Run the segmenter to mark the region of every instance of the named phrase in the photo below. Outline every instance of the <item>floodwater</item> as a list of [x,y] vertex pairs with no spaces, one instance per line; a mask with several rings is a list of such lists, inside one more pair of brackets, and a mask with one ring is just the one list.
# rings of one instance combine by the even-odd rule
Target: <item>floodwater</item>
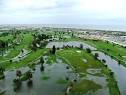
[[65,46],[69,45],[67,46],[80,47],[80,44],[83,44],[83,48],[90,48],[92,50],[93,54],[98,53],[99,55],[99,57],[98,57],[100,60],[105,59],[106,61],[105,65],[106,63],[108,66],[112,71],[113,73],[114,71],[114,75],[116,80],[118,84],[119,89],[121,93],[121,95],[126,95],[126,81],[125,83],[126,79],[126,68],[123,66],[118,64],[118,62],[110,57],[111,56],[108,56],[103,53],[99,51],[95,51],[93,50],[97,50],[97,49],[93,47],[82,42],[75,41],[72,41],[68,42],[52,42],[48,44],[46,48],[52,48],[54,44],[56,47],[62,48],[65,44]]
[[[23,81],[22,83],[22,87],[21,88],[18,92],[14,92],[13,87],[13,79],[17,78],[16,77],[16,70],[10,71],[6,71],[5,74],[5,78],[4,80],[0,80],[0,91],[6,91],[5,94],[6,95],[64,95],[66,87],[67,87],[67,84],[60,84],[56,82],[61,79],[64,80],[66,80],[66,77],[69,77],[70,80],[74,79],[76,75],[73,73],[71,69],[66,69],[67,64],[63,64],[61,59],[60,61],[59,59],[59,62],[57,62],[51,65],[47,64],[44,64],[45,69],[42,73],[40,70],[40,65],[36,65],[35,69],[37,70],[33,71],[33,79],[32,77],[33,83],[33,85],[30,89],[27,85],[27,81]],[[23,74],[24,73],[29,70],[31,69],[29,67],[25,67],[23,68],[18,69],[21,70]],[[48,80],[44,80],[43,77],[45,77],[46,75],[49,79]]]
[[[87,76],[80,79],[77,73],[73,73],[75,72],[70,68],[69,69],[65,67],[69,67],[68,65],[64,63],[61,59],[56,59],[56,62],[52,64],[47,64],[46,61],[48,60],[48,56],[44,56],[44,59],[46,64],[44,64],[45,70],[42,72],[41,73],[40,66],[42,65],[37,65],[35,66],[35,70],[36,71],[32,70],[33,74],[33,79],[32,77],[33,82],[33,86],[32,87],[28,87],[27,85],[27,81],[24,81],[23,80],[21,89],[17,92],[16,93],[13,89],[13,79],[17,78],[16,77],[16,69],[11,71],[6,71],[5,74],[5,78],[4,80],[0,80],[0,91],[6,91],[5,94],[6,95],[64,95],[65,92],[68,85],[67,83],[63,83],[63,84],[58,83],[59,80],[66,80],[66,78],[69,78],[69,80],[77,79],[78,81],[83,79],[87,79],[92,81],[102,86],[102,89],[98,89],[96,92],[92,92],[92,90],[89,90],[86,95],[109,95],[108,86],[107,88],[106,78],[104,77],[100,77],[87,74]],[[21,70],[23,74],[24,73],[31,69],[28,67],[23,67],[18,70]],[[91,68],[87,71],[90,73],[93,73]],[[99,70],[92,69],[96,72],[94,73],[99,73]],[[49,78],[46,80],[43,79],[45,76]]]
[[[22,87],[21,87],[20,91],[16,92],[14,92],[13,87],[13,79],[16,78],[16,70],[10,71],[6,71],[5,74],[5,78],[4,80],[0,80],[0,91],[6,91],[5,95],[64,95],[65,90],[67,86],[67,84],[60,84],[56,82],[61,79],[65,80],[67,76],[69,79],[73,79],[77,76],[75,75],[77,74],[73,73],[72,69],[66,69],[67,64],[63,64],[62,60],[58,59],[54,64],[44,64],[45,69],[42,73],[40,70],[40,65],[36,65],[35,68],[37,70],[33,71],[33,79],[32,77],[33,83],[33,85],[30,89],[27,85],[27,81],[25,81],[22,83]],[[126,82],[126,69],[124,66],[120,65],[118,65],[118,62],[112,59],[108,56],[101,52],[97,51],[92,51],[93,54],[98,52],[99,56],[98,58],[101,60],[104,59],[106,60],[106,63],[110,69],[114,72],[114,75],[118,83],[119,88],[121,93],[121,95],[126,95],[126,90],[125,92],[126,85],[125,80]],[[97,77],[88,74],[85,78],[93,81],[96,83],[100,84],[105,89],[100,89],[94,93],[90,92],[92,91],[87,92],[87,94],[85,95],[110,95],[108,94],[109,92],[106,84],[106,79],[103,77]],[[83,44],[83,48],[89,48],[92,50],[96,50],[95,48],[91,47],[91,46],[81,42],[76,41],[73,41],[69,42],[52,42],[47,45],[46,48],[52,48],[54,44],[57,47],[61,48],[65,45],[66,46],[80,47],[80,44]],[[31,69],[27,67],[23,67],[25,68],[21,68],[19,69],[23,72],[25,72]],[[41,79],[45,76],[48,76],[48,80],[45,80]],[[94,73],[92,69],[89,69],[88,72],[90,73]],[[96,70],[96,73],[100,71],[98,70]]]
[[[89,91],[85,94],[83,95],[109,95],[109,88],[107,86],[106,78],[104,76],[98,77],[100,76],[95,76],[87,74],[86,77],[82,78],[85,79],[87,79],[93,81],[97,84],[101,85],[102,87],[102,89],[98,89],[96,92],[90,91]],[[94,70],[95,72],[95,69]],[[97,73],[97,70],[96,71]]]
[[98,53],[99,55],[98,59],[100,60],[105,59],[106,61],[106,63],[104,64],[108,65],[108,66],[112,71],[113,73],[114,71],[114,75],[116,80],[118,84],[119,89],[121,93],[121,95],[126,95],[126,68],[123,66],[118,64],[118,62],[110,57],[110,56],[104,54],[104,53],[98,51],[94,51],[92,52],[93,54]]
[[84,49],[89,48],[92,50],[96,50],[96,48],[92,47],[89,45],[85,43],[77,41],[71,41],[67,42],[51,42],[45,47],[48,48],[52,48],[54,44],[56,48],[62,48],[63,46],[67,46],[80,47],[80,44],[82,44]]

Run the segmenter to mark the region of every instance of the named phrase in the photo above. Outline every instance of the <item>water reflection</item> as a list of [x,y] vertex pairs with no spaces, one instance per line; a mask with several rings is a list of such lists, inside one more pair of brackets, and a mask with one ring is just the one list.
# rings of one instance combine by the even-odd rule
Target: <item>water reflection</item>
[[92,47],[89,45],[85,43],[77,41],[71,41],[67,42],[51,42],[45,47],[48,48],[52,48],[54,44],[56,47],[57,48],[62,48],[64,46],[70,46],[73,47],[71,46],[76,47],[80,47],[80,45],[83,45],[83,48],[90,48],[92,50],[96,50],[96,48]]
[[[11,71],[7,71],[5,72],[5,76],[6,76],[4,80],[0,80],[0,90],[4,91],[5,89],[6,91],[5,95],[33,95],[31,94],[40,95],[56,95],[63,94],[66,88],[67,84],[62,84],[62,85],[57,83],[58,80],[61,79],[65,80],[67,75],[70,78],[68,79],[73,79],[75,76],[75,74],[71,72],[73,71],[70,69],[66,69],[67,65],[67,64],[60,63],[63,61],[59,61],[58,63],[55,63],[51,65],[45,64],[44,63],[45,70],[44,68],[44,72],[41,72],[40,70],[40,66],[42,65],[36,65],[35,69],[36,69],[33,74],[33,76],[32,81],[28,82],[29,81],[24,81],[22,82],[22,86],[20,90],[21,91],[15,92],[13,89],[13,79],[17,78],[16,77],[16,70]],[[23,67],[25,68],[20,68],[20,71],[21,69],[22,73],[24,73],[29,70],[31,69],[27,67]],[[41,79],[46,76],[49,76],[49,81]]]

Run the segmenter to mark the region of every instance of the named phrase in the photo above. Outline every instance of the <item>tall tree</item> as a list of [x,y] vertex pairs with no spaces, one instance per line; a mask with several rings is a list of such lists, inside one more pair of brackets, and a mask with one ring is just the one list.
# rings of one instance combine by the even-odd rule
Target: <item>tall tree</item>
[[56,53],[56,49],[55,45],[53,45],[52,52],[52,54],[55,54]]

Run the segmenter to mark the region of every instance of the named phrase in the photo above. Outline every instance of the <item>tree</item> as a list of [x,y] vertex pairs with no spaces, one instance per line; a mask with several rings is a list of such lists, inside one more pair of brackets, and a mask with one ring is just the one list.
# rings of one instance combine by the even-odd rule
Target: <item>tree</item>
[[43,67],[44,61],[43,57],[41,57],[40,60],[41,65],[40,70],[43,71],[44,71],[44,65]]
[[121,63],[121,61],[119,59],[118,62],[119,66]]
[[31,71],[27,71],[29,72],[26,72],[26,74],[28,81],[27,83],[28,87],[32,87],[33,83],[34,82],[30,79],[34,76],[32,76],[32,72]]
[[108,53],[109,51],[111,50],[107,48]]
[[16,91],[20,89],[22,84],[21,80],[19,79],[15,79],[13,80],[14,86],[14,91]]
[[112,76],[115,74],[111,71],[110,74]]
[[98,59],[99,55],[98,53],[95,53],[94,58],[97,59]]
[[80,44],[80,49],[83,49],[83,44]]
[[33,81],[31,80],[30,79],[27,83],[28,88],[29,87],[32,87],[33,85]]
[[55,54],[56,50],[55,44],[54,46],[53,44],[52,53],[53,54]]
[[0,68],[0,79],[4,79],[5,76],[4,75],[5,68],[1,67]]
[[90,48],[86,48],[87,53],[91,53],[91,49]]
[[106,60],[104,59],[101,60],[103,61],[101,62],[106,63]]
[[31,71],[27,71],[29,72],[26,72],[27,79],[30,80],[31,80],[32,76],[32,72]]
[[6,46],[6,42],[5,42],[1,40],[0,41],[0,51],[2,51],[2,56],[3,56]]
[[44,71],[44,67],[45,66],[41,65],[40,70],[43,71]]
[[23,73],[19,70],[16,71],[16,76],[18,76],[20,78],[22,74]]
[[40,63],[43,64],[44,64],[44,60],[42,56],[40,59]]

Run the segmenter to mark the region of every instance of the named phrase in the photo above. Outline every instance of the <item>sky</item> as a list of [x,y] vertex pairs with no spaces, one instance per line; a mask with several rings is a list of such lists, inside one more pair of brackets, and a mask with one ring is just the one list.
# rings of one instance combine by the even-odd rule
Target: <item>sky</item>
[[91,25],[120,25],[125,26],[126,24],[126,0],[0,0],[0,24],[72,24]]

